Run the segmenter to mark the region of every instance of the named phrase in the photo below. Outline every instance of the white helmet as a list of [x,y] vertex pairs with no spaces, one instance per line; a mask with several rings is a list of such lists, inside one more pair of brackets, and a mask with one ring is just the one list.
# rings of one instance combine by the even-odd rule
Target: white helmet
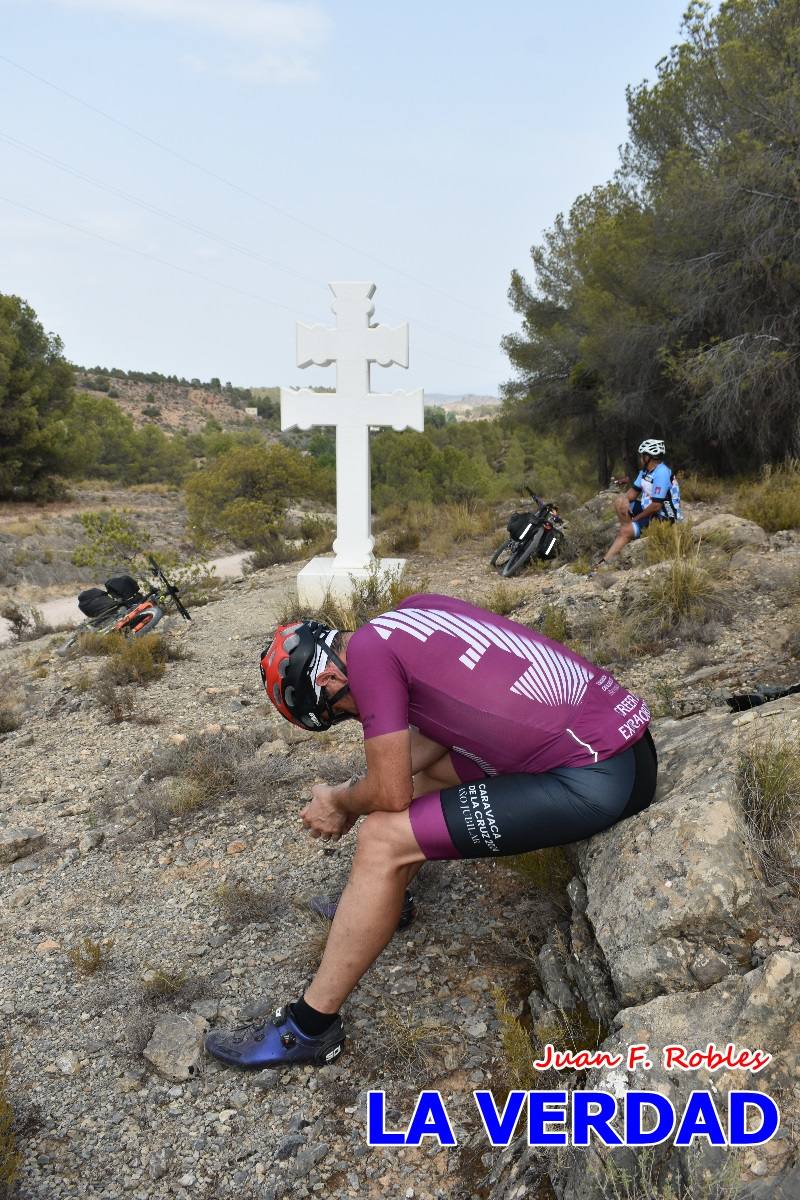
[[654,457],[663,457],[666,452],[664,441],[659,439],[646,439],[638,446],[638,453]]

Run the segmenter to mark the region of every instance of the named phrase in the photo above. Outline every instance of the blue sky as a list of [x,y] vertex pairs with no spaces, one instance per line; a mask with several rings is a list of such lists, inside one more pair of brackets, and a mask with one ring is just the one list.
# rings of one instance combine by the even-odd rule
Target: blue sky
[[328,279],[367,279],[377,283],[375,321],[410,322],[410,370],[373,368],[373,389],[422,387],[431,392],[495,393],[509,371],[498,340],[517,324],[505,298],[511,268],[528,269],[530,246],[579,193],[610,177],[626,134],[625,85],[654,77],[654,65],[678,38],[683,0],[561,0],[370,3],[361,0],[0,0],[0,291],[23,295],[76,362],[226,379],[240,385],[332,383],[332,371],[296,369],[294,320],[330,322]]

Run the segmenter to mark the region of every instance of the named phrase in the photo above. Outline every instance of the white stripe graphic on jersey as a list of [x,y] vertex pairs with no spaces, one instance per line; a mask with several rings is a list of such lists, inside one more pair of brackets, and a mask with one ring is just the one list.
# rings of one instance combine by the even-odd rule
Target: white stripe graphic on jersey
[[590,751],[594,758],[595,763],[597,762],[599,757],[598,752],[594,751],[590,744],[584,741],[577,736],[571,728],[567,727],[566,732],[572,736],[575,741]]
[[492,766],[476,754],[459,746],[454,746],[452,749],[454,753],[457,753],[475,762],[488,776],[497,776],[497,770]]
[[471,671],[481,660],[487,649],[492,645],[527,662],[529,666],[510,688],[511,692],[551,707],[562,705],[577,706],[582,700],[593,674],[585,667],[548,645],[537,643],[527,637],[474,618],[442,610],[409,608],[390,612],[375,618],[370,622],[383,640],[390,638],[393,632],[402,631],[425,643],[432,633],[439,631],[465,642],[468,648],[458,660]]

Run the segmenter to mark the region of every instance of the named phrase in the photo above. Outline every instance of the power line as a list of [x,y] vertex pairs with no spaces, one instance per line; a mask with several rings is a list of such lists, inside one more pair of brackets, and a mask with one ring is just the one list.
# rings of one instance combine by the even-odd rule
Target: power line
[[[104,191],[208,240],[223,246],[245,257],[261,263],[319,288],[319,279],[306,274],[266,256],[261,252],[235,242],[221,234],[216,233],[114,185],[98,179],[11,135],[0,131],[0,140],[48,165],[100,190]],[[420,319],[406,314],[406,318],[418,326],[427,328],[441,336],[468,344],[474,347],[494,351],[495,348],[449,332]],[[384,305],[382,310],[387,312],[400,311]]]
[[[296,318],[298,314],[296,309],[270,298],[182,266],[137,247],[131,246],[49,214],[6,196],[0,195],[0,200],[16,208],[73,231],[166,267],[188,276],[241,295],[252,300],[282,309]],[[477,370],[484,370],[483,366],[460,359],[456,360],[436,353],[428,353],[428,357],[438,361],[453,363],[460,366],[469,366]],[[304,320],[313,323],[317,323],[315,319],[304,315]]]
[[366,258],[420,286],[480,315],[494,319],[491,314],[381,258],[348,242],[302,218],[187,156],[40,75],[5,55],[0,54],[0,60],[108,121],[132,134],[167,154],[229,188],[308,230],[348,250]]

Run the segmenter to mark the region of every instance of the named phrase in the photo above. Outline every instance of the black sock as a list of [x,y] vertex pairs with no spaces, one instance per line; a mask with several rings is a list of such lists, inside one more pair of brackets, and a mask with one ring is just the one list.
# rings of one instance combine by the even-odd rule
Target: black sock
[[329,1014],[320,1012],[309,1005],[301,998],[290,1004],[289,1008],[292,1016],[302,1033],[310,1037],[319,1036],[327,1031],[337,1018],[338,1013]]

